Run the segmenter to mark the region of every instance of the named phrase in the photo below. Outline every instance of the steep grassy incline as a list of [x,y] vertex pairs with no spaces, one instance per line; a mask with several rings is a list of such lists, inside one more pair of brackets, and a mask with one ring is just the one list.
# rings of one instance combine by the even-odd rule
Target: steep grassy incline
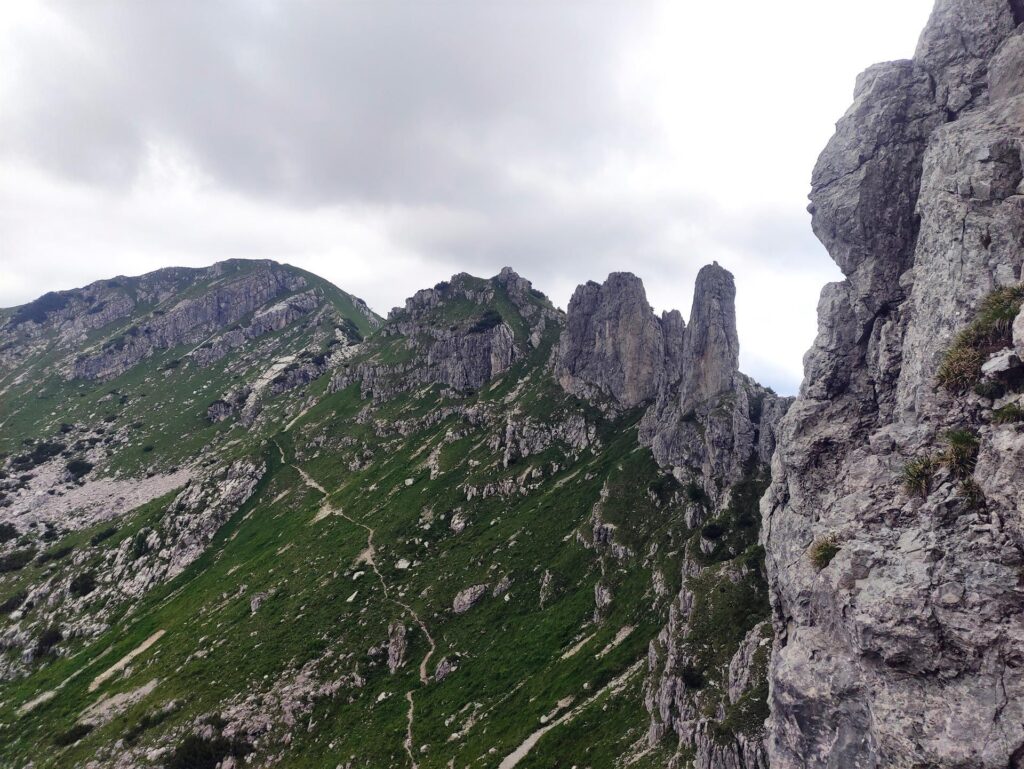
[[[724,697],[721,677],[740,639],[764,616],[755,525],[738,506],[722,513],[709,549],[707,499],[662,470],[636,437],[642,410],[607,414],[561,391],[548,366],[560,329],[559,313],[517,276],[504,274],[488,282],[464,276],[417,296],[383,327],[300,387],[266,394],[253,421],[228,396],[224,421],[207,422],[206,405],[260,369],[243,351],[224,358],[218,379],[189,363],[167,370],[160,354],[101,387],[126,395],[113,426],[142,421],[138,437],[112,447],[107,466],[127,472],[192,455],[203,458],[186,488],[53,539],[46,552],[68,553],[0,575],[0,603],[23,601],[0,617],[0,644],[29,658],[8,664],[8,679],[0,684],[0,761],[44,767],[117,766],[213,767],[229,758],[235,765],[305,767],[656,767],[688,752],[668,740],[649,743],[648,657],[685,582],[679,566],[685,552],[729,574],[703,577],[703,602],[724,624],[697,629],[707,707]],[[301,355],[318,341],[317,326],[277,331],[275,353]],[[66,411],[47,418],[78,423],[98,410],[94,388]],[[156,393],[177,403],[168,410],[132,411]],[[35,534],[21,534],[3,552],[39,546]],[[137,591],[123,587],[149,572],[160,575]],[[723,610],[715,594],[737,585]],[[176,560],[185,536],[191,557]]]

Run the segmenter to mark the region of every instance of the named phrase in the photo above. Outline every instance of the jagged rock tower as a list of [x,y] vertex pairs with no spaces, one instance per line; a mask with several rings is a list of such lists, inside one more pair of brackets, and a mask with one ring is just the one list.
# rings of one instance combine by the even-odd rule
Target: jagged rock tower
[[1010,327],[1020,306],[1024,234],[1024,96],[1024,43],[1021,4],[1004,0],[939,0],[913,60],[876,65],[858,79],[854,101],[813,171],[813,228],[847,278],[822,291],[817,339],[806,359],[806,377],[800,396],[783,421],[770,489],[761,504],[776,637],[771,667],[771,711],[768,746],[773,769],[816,767],[1024,767],[1024,571],[1024,436],[1019,432],[1021,378]]
[[[771,628],[767,595],[757,545],[758,499],[767,483],[767,464],[774,449],[776,427],[792,399],[781,398],[739,372],[734,277],[716,263],[699,270],[688,326],[676,310],[655,317],[639,279],[627,273],[613,273],[604,284],[589,283],[576,289],[553,361],[555,377],[566,390],[611,411],[644,408],[637,427],[640,445],[650,447],[658,464],[681,484],[687,498],[686,525],[699,533],[674,559],[682,587],[670,605],[666,624],[649,648],[645,704],[651,715],[649,738],[652,747],[674,736],[679,748],[674,763],[691,754],[697,769],[739,766],[764,769],[767,763],[759,705],[763,708]],[[665,594],[665,577],[658,575],[652,588],[655,594]]]

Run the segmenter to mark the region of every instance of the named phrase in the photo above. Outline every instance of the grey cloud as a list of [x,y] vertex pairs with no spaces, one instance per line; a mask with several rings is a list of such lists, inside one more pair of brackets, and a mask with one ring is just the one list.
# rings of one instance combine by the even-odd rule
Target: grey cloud
[[[171,261],[192,264],[233,256],[269,257],[325,269],[324,275],[351,290],[353,280],[381,312],[402,301],[413,280],[460,270],[490,275],[509,263],[563,305],[577,283],[628,268],[644,278],[654,305],[688,311],[696,269],[713,258],[817,276],[830,266],[798,205],[790,206],[782,193],[738,214],[719,209],[703,191],[701,178],[657,179],[659,171],[685,178],[652,107],[624,89],[624,58],[649,29],[660,0],[297,0],[170,0],[103,2],[49,0],[64,29],[25,30],[3,51],[8,70],[0,115],[0,171],[25,165],[48,178],[27,200],[11,181],[0,192],[8,216],[7,261],[32,260],[29,266],[0,264],[0,271],[22,279],[23,302],[51,288],[54,273],[67,280],[102,278],[117,251],[117,271],[140,272]],[[175,205],[163,187],[138,193],[154,146],[192,161],[211,182],[186,205]],[[329,234],[359,232],[340,224],[367,221],[366,254],[347,244],[335,249]],[[797,352],[788,347],[769,377],[790,389]],[[770,299],[746,295],[739,302],[763,307]],[[85,256],[72,268],[61,264],[69,252]],[[708,145],[701,153],[710,158],[721,149]]]
[[68,176],[110,184],[130,184],[142,164],[148,141],[169,141],[186,149],[219,183],[249,192],[313,205],[354,200],[389,203],[499,203],[522,193],[510,174],[520,162],[556,162],[571,170],[592,167],[611,148],[640,145],[649,138],[642,120],[616,102],[610,85],[626,31],[646,17],[646,3],[434,2],[210,2],[196,0],[172,3],[61,3],[54,6],[84,40],[83,45],[25,47],[19,103],[0,118],[6,150],[20,152]]

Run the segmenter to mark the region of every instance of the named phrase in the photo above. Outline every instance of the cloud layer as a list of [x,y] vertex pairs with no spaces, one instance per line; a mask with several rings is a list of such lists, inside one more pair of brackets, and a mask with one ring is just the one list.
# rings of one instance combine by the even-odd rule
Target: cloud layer
[[783,9],[745,0],[718,9],[668,2],[459,0],[340,2],[254,0],[83,3],[22,2],[0,14],[0,305],[18,304],[52,288],[70,287],[114,273],[137,273],[169,264],[202,264],[234,256],[277,258],[317,271],[384,312],[416,289],[462,270],[489,275],[509,263],[563,305],[577,283],[628,268],[644,278],[655,306],[688,308],[696,269],[715,259],[737,274],[743,364],[750,373],[788,393],[797,387],[802,353],[813,337],[817,289],[838,274],[810,234],[803,203],[812,161],[847,103],[855,73],[876,59],[909,54],[930,2],[867,0],[855,9],[822,9],[820,1],[794,0]]

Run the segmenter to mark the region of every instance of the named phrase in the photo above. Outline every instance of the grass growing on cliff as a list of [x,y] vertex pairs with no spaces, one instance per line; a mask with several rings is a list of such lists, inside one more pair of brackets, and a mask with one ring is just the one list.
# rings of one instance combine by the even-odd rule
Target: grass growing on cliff
[[902,481],[904,489],[908,495],[915,495],[926,498],[930,492],[935,474],[938,468],[938,461],[930,455],[910,460],[904,467],[902,473]]
[[1024,422],[1024,409],[1018,404],[1014,403],[995,410],[992,415],[992,423],[999,425],[1011,424]]
[[979,381],[982,367],[990,354],[1010,344],[1012,340],[1012,325],[1024,302],[1024,286],[998,288],[984,299],[974,319],[969,326],[958,335],[953,345],[947,352],[937,374],[937,383],[951,393],[963,394]]
[[840,552],[841,548],[835,535],[828,535],[812,544],[809,554],[812,563],[818,571],[825,569],[835,557]]
[[966,478],[973,474],[976,464],[980,443],[977,434],[970,430],[962,429],[947,431],[943,438],[946,448],[942,455],[942,461],[957,478]]

